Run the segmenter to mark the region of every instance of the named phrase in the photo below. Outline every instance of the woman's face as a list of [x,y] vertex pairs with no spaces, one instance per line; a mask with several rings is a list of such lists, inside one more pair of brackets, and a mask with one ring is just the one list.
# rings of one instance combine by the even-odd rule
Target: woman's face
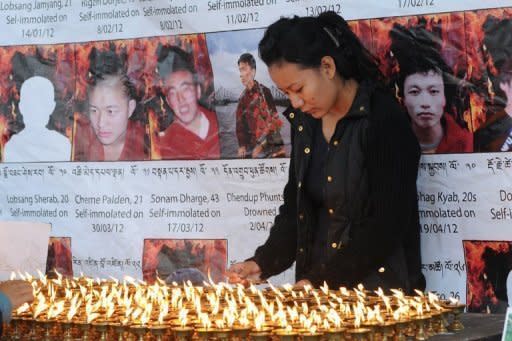
[[286,62],[279,62],[271,65],[268,70],[271,78],[278,88],[287,95],[293,107],[309,114],[315,118],[319,119],[328,114],[335,104],[337,97],[337,89],[333,79],[335,72],[327,66],[323,64],[317,68],[303,68],[299,64]]
[[124,143],[127,127],[129,117],[133,114],[136,105],[135,100],[129,98],[124,92],[121,82],[99,82],[89,93],[89,117],[94,131],[99,141],[104,145],[114,145]]
[[407,76],[404,82],[404,103],[411,118],[414,125],[420,128],[427,129],[439,124],[444,112],[446,102],[444,90],[444,84],[442,75],[432,70],[426,73],[417,73]]

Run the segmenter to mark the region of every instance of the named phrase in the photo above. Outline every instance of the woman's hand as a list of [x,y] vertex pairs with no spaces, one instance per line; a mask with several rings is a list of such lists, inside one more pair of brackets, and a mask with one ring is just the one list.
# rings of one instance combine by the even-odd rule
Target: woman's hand
[[308,280],[306,279],[302,279],[295,283],[294,288],[301,289],[305,287],[305,286],[309,286],[312,287],[312,283]]
[[246,262],[235,263],[228,269],[227,273],[228,281],[231,283],[240,283],[246,286],[253,282],[257,282],[261,280],[260,276],[261,274],[261,269],[257,263],[253,261],[244,261]]

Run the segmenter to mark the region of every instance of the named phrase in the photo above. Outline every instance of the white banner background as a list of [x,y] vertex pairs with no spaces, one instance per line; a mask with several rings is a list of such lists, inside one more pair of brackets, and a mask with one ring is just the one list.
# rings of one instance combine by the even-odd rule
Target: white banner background
[[[255,248],[265,240],[273,217],[262,215],[247,215],[245,208],[276,210],[287,176],[288,160],[163,161],[97,163],[45,163],[5,164],[1,167],[0,188],[0,220],[34,220],[52,223],[52,236],[71,236],[73,243],[74,272],[103,277],[129,275],[141,278],[142,239],[148,238],[199,239],[228,239],[228,262],[243,260],[252,255]],[[236,30],[265,27],[283,14],[312,15],[325,9],[337,10],[347,19],[374,18],[512,6],[511,0],[463,1],[450,0],[342,1],[273,0],[269,1],[100,0],[16,1],[0,1],[0,44],[4,46],[77,42]],[[509,153],[423,156],[418,183],[418,197],[421,214],[423,263],[429,289],[446,296],[456,296],[465,302],[466,288],[466,270],[462,240],[512,240],[511,226],[512,212],[512,173]],[[152,217],[152,210],[206,210],[211,217],[199,218]],[[101,211],[116,210],[129,211],[130,219],[91,218],[90,210]],[[206,196],[206,203],[180,202],[183,195]],[[152,196],[177,197],[173,205],[152,202]],[[110,204],[107,199],[113,196],[127,197],[127,205]],[[289,271],[274,282],[293,282],[293,272]],[[258,198],[257,202],[231,200],[237,195]],[[83,204],[82,199],[98,200],[99,204]],[[123,267],[108,262],[114,258],[123,262]],[[34,215],[55,213],[58,217],[38,217]],[[165,168],[168,175],[158,175]],[[45,197],[48,202],[35,202]],[[498,158],[503,162],[498,170]],[[455,215],[446,218],[442,214]],[[238,4],[248,5],[234,8]]]

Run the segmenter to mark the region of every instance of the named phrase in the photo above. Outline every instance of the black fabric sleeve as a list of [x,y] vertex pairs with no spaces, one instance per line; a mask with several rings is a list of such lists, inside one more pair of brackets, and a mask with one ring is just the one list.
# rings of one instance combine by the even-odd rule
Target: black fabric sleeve
[[332,258],[324,269],[316,268],[304,277],[309,280],[316,286],[320,285],[325,281],[330,285],[349,285],[364,278],[372,271],[377,270],[384,261],[401,245],[407,228],[419,228],[411,225],[411,212],[414,208],[416,197],[416,183],[420,151],[417,140],[412,131],[406,115],[401,109],[394,99],[380,96],[380,100],[372,107],[379,112],[370,113],[368,129],[368,146],[366,156],[368,164],[369,198],[371,202],[372,212],[370,216],[359,224],[351,226],[350,239],[348,245],[341,249]]
[[[288,181],[284,189],[284,203],[280,206],[278,215],[276,216],[268,238],[265,243],[256,249],[255,254],[251,259],[255,261],[260,267],[262,271],[261,277],[264,279],[277,274],[285,270],[291,266],[295,260],[296,256],[297,242],[297,222],[296,218],[297,210],[297,186],[294,171],[294,158],[292,149],[292,156],[290,160]],[[292,147],[293,145],[293,130],[292,132]]]

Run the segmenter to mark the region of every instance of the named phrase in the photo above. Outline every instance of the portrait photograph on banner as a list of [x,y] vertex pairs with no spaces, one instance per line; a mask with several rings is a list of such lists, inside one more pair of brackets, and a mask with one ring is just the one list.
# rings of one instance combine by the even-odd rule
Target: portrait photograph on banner
[[268,74],[266,65],[258,58],[258,43],[263,36],[264,29],[231,31],[207,34],[206,38],[215,78],[215,107],[218,114],[222,135],[226,137],[223,147],[226,157],[233,158],[276,158],[289,156],[290,150],[290,132],[289,123],[281,114],[289,104],[284,94],[276,88]]
[[145,43],[152,52],[144,56],[151,62],[151,69],[154,73],[148,75],[148,81],[154,89],[154,95],[146,104],[146,108],[150,121],[150,131],[154,152],[151,159],[174,160],[220,159],[221,155],[219,127],[217,115],[213,108],[214,92],[213,75],[204,34],[173,36],[162,38],[154,38],[146,39]]
[[512,150],[512,40],[510,32],[512,32],[512,11],[508,8],[500,9],[473,11],[465,12],[466,35],[468,51],[468,62],[472,72],[468,75],[468,79],[473,86],[471,102],[475,131],[475,152],[504,152]]
[[73,131],[72,106],[70,105],[75,91],[75,60],[72,45],[67,44],[52,45],[0,47],[0,68],[2,76],[0,98],[0,146],[1,160],[5,162],[66,161],[71,161],[71,143]]
[[73,161],[125,161],[148,160],[150,156],[150,143],[147,131],[147,116],[144,111],[142,102],[145,96],[145,89],[142,77],[144,69],[144,59],[137,55],[141,48],[141,43],[136,40],[110,41],[74,45],[77,64],[77,86],[75,96],[73,154]]
[[372,20],[373,34],[376,54],[381,64],[381,70],[389,81],[390,87],[409,115],[412,127],[423,153],[429,154],[473,152],[473,136],[471,128],[471,114],[468,103],[468,86],[465,81],[466,77],[466,49],[464,43],[464,13],[445,14],[378,19]]
[[77,60],[77,89],[75,100],[73,161],[125,161],[217,159],[221,158],[218,126],[216,114],[212,109],[213,97],[213,77],[203,34],[193,35],[160,37],[117,41],[95,42],[75,45]]

